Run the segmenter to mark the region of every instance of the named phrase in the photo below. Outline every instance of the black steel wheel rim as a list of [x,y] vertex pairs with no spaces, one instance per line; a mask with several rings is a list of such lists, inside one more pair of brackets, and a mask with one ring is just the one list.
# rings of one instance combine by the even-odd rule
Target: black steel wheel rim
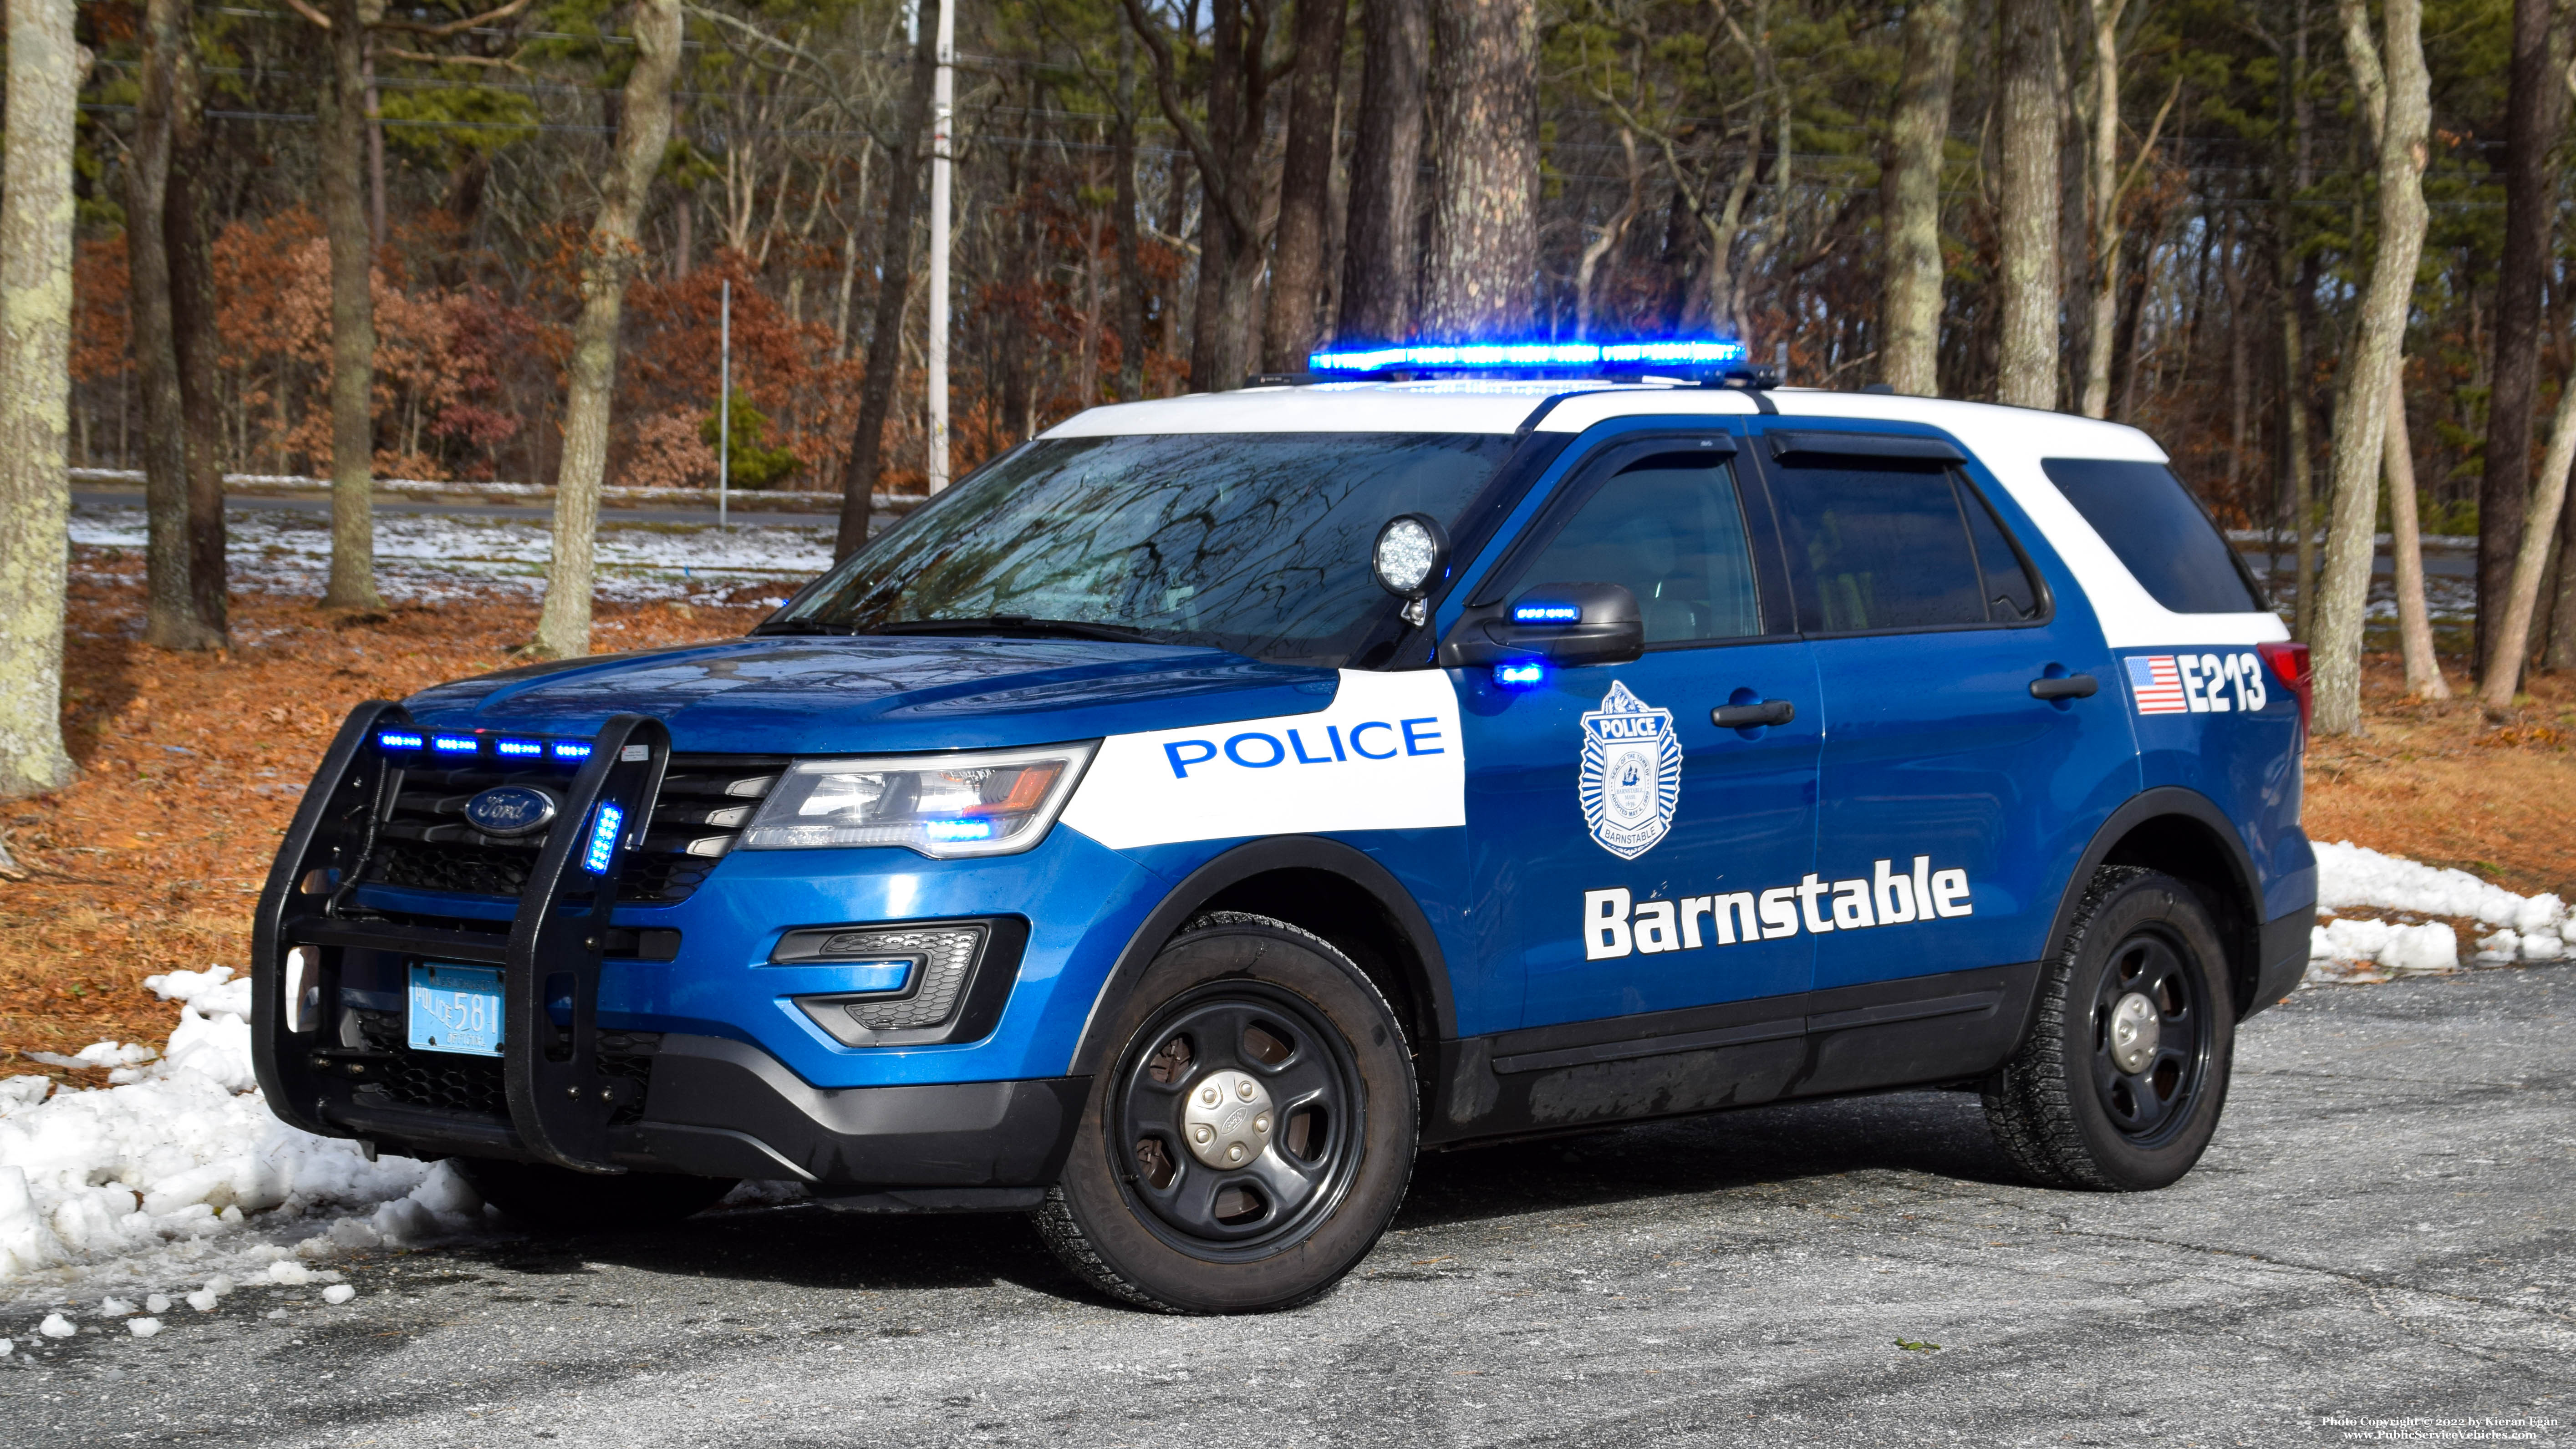
[[[2212,1012],[2199,966],[2188,946],[2163,928],[2147,927],[2130,934],[2114,949],[2097,985],[2093,1003],[2091,1067],[2097,1098],[2115,1129],[2138,1146],[2155,1147],[2175,1137],[2190,1119],[2209,1076]],[[2121,1032],[2124,1008],[2133,1027],[2125,1044]],[[2152,1035],[2136,1031],[2152,1014]]]
[[[1166,1005],[1136,1034],[1118,1065],[1107,1114],[1112,1158],[1140,1221],[1169,1244],[1194,1256],[1221,1261],[1264,1257],[1302,1239],[1345,1195],[1361,1159],[1365,1130],[1365,1092],[1354,1049],[1311,1004],[1292,993],[1258,983],[1230,982],[1199,988]],[[1250,1079],[1270,1109],[1271,1123],[1259,1151],[1234,1164],[1205,1162],[1192,1148],[1187,1110],[1207,1087]]]

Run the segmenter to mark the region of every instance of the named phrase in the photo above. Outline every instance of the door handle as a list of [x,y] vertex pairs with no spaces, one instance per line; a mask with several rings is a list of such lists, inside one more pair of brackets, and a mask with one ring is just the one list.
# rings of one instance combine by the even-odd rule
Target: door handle
[[2046,701],[2087,698],[2097,694],[2098,683],[2094,676],[2087,674],[2074,674],[2064,677],[2035,679],[2028,685],[2029,693],[2034,699]]
[[1757,703],[1714,707],[1711,712],[1712,723],[1720,727],[1737,729],[1790,723],[1795,717],[1794,703],[1787,700],[1768,700]]

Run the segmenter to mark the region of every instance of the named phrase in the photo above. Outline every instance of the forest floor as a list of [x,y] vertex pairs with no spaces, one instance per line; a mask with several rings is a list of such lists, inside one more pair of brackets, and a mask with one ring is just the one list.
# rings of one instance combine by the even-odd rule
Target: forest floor
[[[536,605],[524,587],[453,587],[366,619],[329,617],[298,592],[240,591],[233,600],[235,649],[211,656],[168,653],[141,645],[139,559],[128,550],[77,548],[66,666],[65,733],[79,776],[61,793],[0,808],[0,836],[24,878],[0,878],[0,1073],[62,1072],[27,1061],[27,1051],[69,1053],[104,1038],[157,1043],[168,1033],[171,1008],[140,984],[153,973],[247,963],[250,915],[273,851],[320,753],[351,705],[511,665],[510,650],[533,635]],[[2367,675],[2365,737],[2317,742],[2310,752],[2305,817],[2309,833],[2468,872],[2521,894],[2576,891],[2576,677],[2537,679],[2534,702],[2507,721],[2493,721],[2474,702],[2407,703],[2392,661],[2378,660]],[[764,615],[765,581],[732,590],[745,604],[714,603],[702,583],[694,601],[601,603],[594,644],[605,652],[736,636]]]

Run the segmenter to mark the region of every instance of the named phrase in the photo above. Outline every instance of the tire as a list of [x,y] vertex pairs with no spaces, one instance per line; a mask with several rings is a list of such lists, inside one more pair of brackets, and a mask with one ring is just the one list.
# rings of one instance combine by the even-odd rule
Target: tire
[[2044,970],[2032,1032],[2014,1057],[1984,1085],[1985,1116],[2004,1151],[2027,1176],[2043,1186],[2139,1192],[2168,1186],[2190,1171],[2215,1136],[2231,1073],[2235,1015],[2222,944],[2209,914],[2189,886],[2169,875],[2117,865],[2097,871],[2058,952]]
[[1107,1039],[1118,1046],[1094,1080],[1064,1174],[1034,1215],[1042,1235],[1070,1269],[1112,1297],[1162,1312],[1213,1314],[1287,1309],[1320,1297],[1363,1258],[1388,1226],[1408,1186],[1418,1139],[1418,1097],[1409,1047],[1399,1019],[1379,990],[1351,960],[1319,937],[1266,917],[1221,912],[1199,918],[1164,948],[1118,1008]]
[[712,1206],[736,1185],[736,1180],[663,1173],[587,1174],[553,1165],[488,1159],[456,1159],[456,1166],[484,1199],[525,1224],[564,1231],[617,1231],[666,1226]]

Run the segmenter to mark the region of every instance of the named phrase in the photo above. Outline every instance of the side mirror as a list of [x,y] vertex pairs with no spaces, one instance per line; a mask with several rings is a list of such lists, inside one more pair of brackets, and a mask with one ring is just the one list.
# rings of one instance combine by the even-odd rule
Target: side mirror
[[1379,531],[1372,548],[1372,570],[1381,589],[1408,602],[1403,617],[1417,626],[1423,622],[1428,594],[1445,578],[1450,544],[1446,531],[1436,518],[1420,513],[1408,513],[1391,518]]
[[[1631,590],[1617,584],[1576,582],[1538,585],[1526,591],[1507,607],[1470,610],[1441,644],[1438,663],[1449,668],[1495,667],[1498,671],[1540,665],[1561,668],[1630,662],[1641,656],[1644,643],[1640,608]],[[1538,676],[1525,674],[1503,682],[1536,683]]]

